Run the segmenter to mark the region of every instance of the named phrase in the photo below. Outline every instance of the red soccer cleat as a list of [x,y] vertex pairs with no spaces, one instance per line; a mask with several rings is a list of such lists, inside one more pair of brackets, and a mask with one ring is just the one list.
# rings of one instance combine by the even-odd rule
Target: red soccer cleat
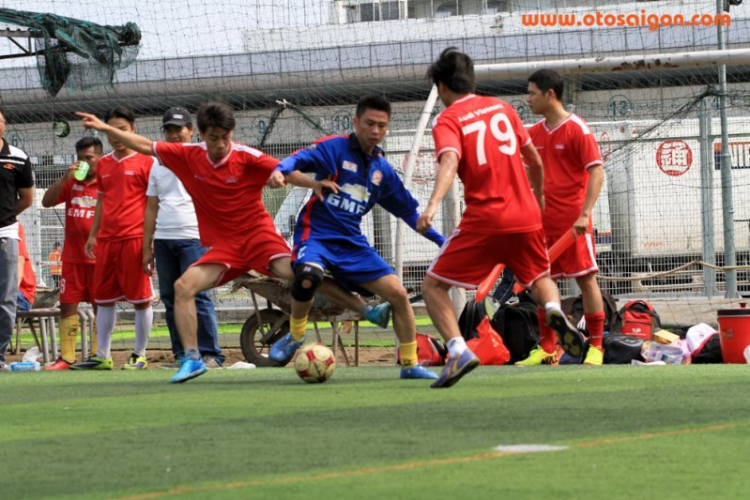
[[45,370],[70,370],[72,363],[69,363],[60,356],[55,362],[45,368]]

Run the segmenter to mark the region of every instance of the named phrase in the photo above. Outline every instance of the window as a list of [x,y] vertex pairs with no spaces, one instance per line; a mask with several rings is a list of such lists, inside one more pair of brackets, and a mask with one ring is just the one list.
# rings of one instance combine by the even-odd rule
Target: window
[[442,18],[449,17],[457,15],[457,6],[455,2],[450,3],[444,3],[438,6],[435,13],[435,18]]
[[387,2],[381,2],[380,4],[381,8],[382,20],[397,20],[401,18],[400,13],[400,1],[389,1]]
[[359,5],[360,13],[360,21],[365,22],[380,21],[379,8],[379,4],[368,3]]
[[366,3],[359,4],[360,16],[360,21],[363,22],[384,21],[401,19],[402,2],[398,1],[386,1],[382,2]]
[[487,0],[486,7],[486,14],[495,14],[508,11],[508,0]]

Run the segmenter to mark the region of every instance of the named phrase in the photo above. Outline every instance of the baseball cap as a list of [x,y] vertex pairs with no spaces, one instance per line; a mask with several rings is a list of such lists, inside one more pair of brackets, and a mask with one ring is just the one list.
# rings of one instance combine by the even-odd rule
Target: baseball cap
[[163,116],[163,126],[173,125],[181,127],[184,126],[190,126],[192,122],[190,113],[184,108],[180,107],[172,107],[165,112]]

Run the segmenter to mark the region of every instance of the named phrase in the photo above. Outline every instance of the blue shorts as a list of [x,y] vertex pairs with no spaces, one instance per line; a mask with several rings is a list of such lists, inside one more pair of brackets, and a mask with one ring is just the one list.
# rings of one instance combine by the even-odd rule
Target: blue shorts
[[372,281],[395,272],[391,266],[383,260],[373,247],[355,244],[313,240],[308,240],[299,243],[294,247],[292,257],[292,264],[294,268],[299,264],[316,264],[331,274],[336,282],[349,291],[372,295],[356,285]]

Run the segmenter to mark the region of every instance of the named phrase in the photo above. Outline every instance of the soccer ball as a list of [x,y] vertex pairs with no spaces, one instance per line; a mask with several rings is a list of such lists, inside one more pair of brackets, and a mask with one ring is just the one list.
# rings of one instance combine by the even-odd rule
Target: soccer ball
[[329,379],[332,375],[336,365],[334,353],[327,347],[319,343],[310,343],[301,347],[297,355],[294,363],[294,367],[299,377],[304,381],[308,383],[322,383]]

